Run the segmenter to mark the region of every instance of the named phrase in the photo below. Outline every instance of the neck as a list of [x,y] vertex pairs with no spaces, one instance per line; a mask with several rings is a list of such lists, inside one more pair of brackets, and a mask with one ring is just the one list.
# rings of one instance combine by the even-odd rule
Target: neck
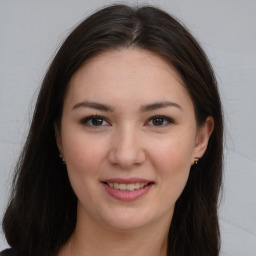
[[63,248],[62,253],[58,256],[89,256],[93,255],[116,256],[131,256],[129,255],[138,256],[167,256],[167,243],[169,226],[171,219],[169,215],[167,220],[160,220],[145,227],[129,230],[117,230],[113,228],[100,225],[92,219],[81,218],[78,213],[78,218],[76,228],[70,240]]

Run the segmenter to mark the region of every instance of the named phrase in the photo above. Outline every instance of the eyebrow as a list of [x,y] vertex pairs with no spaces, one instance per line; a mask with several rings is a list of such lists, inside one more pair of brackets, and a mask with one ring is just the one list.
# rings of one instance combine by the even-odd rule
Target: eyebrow
[[[80,102],[74,105],[72,109],[74,110],[80,108],[89,108],[96,109],[101,111],[110,112],[114,112],[114,108],[108,105],[96,102],[84,101],[82,102]],[[168,101],[164,101],[166,102],[158,102],[141,106],[140,108],[140,112],[147,112],[156,110],[162,108],[171,107],[175,107],[181,110],[182,110],[182,107],[176,103]]]
[[90,108],[99,110],[109,112],[113,112],[114,110],[114,108],[105,104],[94,102],[85,101],[78,103],[74,105],[72,109],[74,110],[80,108]]
[[178,104],[173,102],[167,101],[163,102],[158,102],[151,104],[141,106],[140,111],[142,112],[146,112],[156,110],[162,108],[171,107],[175,107],[181,110],[182,110],[182,107]]

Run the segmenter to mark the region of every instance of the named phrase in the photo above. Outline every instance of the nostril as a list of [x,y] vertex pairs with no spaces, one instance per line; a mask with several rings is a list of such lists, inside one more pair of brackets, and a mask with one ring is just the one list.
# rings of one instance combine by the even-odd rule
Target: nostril
[[120,149],[113,148],[109,153],[108,158],[109,160],[112,164],[120,166],[123,169],[130,168],[131,166],[138,165],[142,164],[145,160],[146,159],[145,152],[140,148],[118,148]]

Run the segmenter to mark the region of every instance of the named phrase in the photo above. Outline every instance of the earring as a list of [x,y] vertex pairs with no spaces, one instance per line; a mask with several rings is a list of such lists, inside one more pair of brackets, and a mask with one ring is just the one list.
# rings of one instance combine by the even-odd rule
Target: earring
[[194,159],[194,164],[198,164],[199,159],[200,158],[196,157]]
[[61,154],[59,155],[62,160],[63,164],[66,164],[66,162],[63,156]]

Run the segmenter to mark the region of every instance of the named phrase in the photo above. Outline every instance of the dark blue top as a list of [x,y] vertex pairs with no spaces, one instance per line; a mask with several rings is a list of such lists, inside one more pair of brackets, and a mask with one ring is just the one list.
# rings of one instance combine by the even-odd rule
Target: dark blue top
[[7,249],[3,251],[0,253],[1,256],[19,256],[11,249]]

